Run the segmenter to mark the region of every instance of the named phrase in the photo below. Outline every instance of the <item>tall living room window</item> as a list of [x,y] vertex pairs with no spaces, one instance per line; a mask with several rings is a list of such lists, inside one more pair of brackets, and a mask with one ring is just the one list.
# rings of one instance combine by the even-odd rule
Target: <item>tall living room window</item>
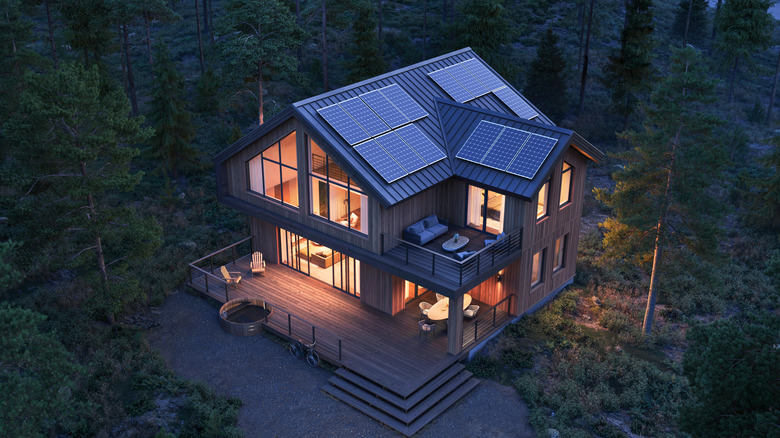
[[297,169],[296,134],[292,132],[248,161],[249,189],[250,191],[276,200],[284,204],[298,208],[299,200]]
[[497,234],[503,231],[505,196],[501,194],[478,187],[469,185],[468,189],[467,222],[468,226],[493,234]]
[[563,206],[567,204],[571,201],[571,186],[573,171],[573,167],[564,161],[562,165],[561,180],[561,189],[560,193],[559,206]]
[[312,140],[308,138],[309,148],[311,196],[311,206],[313,214],[337,224],[364,234],[368,233],[368,198],[357,184]]

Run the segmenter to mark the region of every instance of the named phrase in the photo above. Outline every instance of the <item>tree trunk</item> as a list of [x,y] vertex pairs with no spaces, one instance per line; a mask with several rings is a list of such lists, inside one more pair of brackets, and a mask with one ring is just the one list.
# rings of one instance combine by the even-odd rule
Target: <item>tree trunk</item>
[[51,17],[50,6],[50,1],[46,0],[45,3],[47,18],[48,29],[50,45],[55,69],[58,69],[58,58],[54,39],[53,30],[53,25]]
[[689,6],[688,8],[686,22],[682,47],[685,48],[687,45],[689,30],[691,16],[692,12],[692,8],[693,0],[689,0]]
[[427,24],[427,0],[423,0],[423,15],[422,38],[422,60],[428,59],[426,57],[426,42],[427,36],[426,32]]
[[327,56],[328,54],[326,32],[327,24],[326,4],[326,0],[322,0],[321,4],[322,22],[322,62],[323,84],[325,92],[329,91],[328,72],[328,61]]
[[146,34],[146,38],[148,53],[148,57],[149,65],[151,66],[153,65],[152,50],[151,43],[150,28],[150,24],[148,16],[145,12],[144,15],[144,25]]
[[119,45],[120,53],[120,61],[122,72],[123,82],[123,86],[126,93],[129,93],[127,74],[127,67],[125,61],[124,52],[123,35],[122,30],[121,23],[117,22],[118,41]]
[[203,47],[202,40],[202,36],[200,22],[200,15],[198,3],[198,0],[194,0],[196,16],[196,26],[197,30],[198,40],[200,59],[200,64],[201,76],[205,75],[205,65]]
[[581,0],[581,1],[578,13],[578,21],[580,29],[579,36],[579,47],[577,71],[581,71],[582,65],[583,41],[584,39],[585,25],[584,21],[585,7],[585,0]]
[[128,85],[128,89],[131,101],[132,116],[137,116],[139,113],[138,108],[138,104],[135,87],[131,59],[129,53],[129,46],[127,30],[127,25],[123,23],[122,27],[123,33],[125,62],[127,65]]
[[378,49],[380,58],[382,57],[383,49],[383,4],[382,0],[377,0],[378,24]]
[[261,60],[258,63],[258,100],[259,104],[258,107],[258,111],[259,125],[262,125],[264,122],[264,110],[263,87],[263,75],[262,71],[263,67]]
[[[297,70],[299,73],[303,73],[302,67],[302,63],[303,59],[302,48],[303,44],[302,42],[298,44],[296,53],[297,55],[297,59],[298,63]],[[296,16],[296,21],[299,27],[302,28],[302,22],[300,4],[300,0],[295,0]]]
[[728,94],[728,102],[729,104],[733,103],[733,96],[735,80],[738,68],[739,56],[737,56],[734,61],[734,65],[731,73],[729,81]]
[[443,7],[442,10],[442,25],[446,27],[447,23],[448,7],[448,0],[442,0]]
[[717,28],[716,23],[719,12],[720,9],[722,4],[722,0],[718,0],[716,6],[715,12],[713,18],[713,25],[711,37],[711,42],[709,50],[709,55],[712,55],[712,52],[716,36],[716,32]]
[[587,77],[587,73],[589,58],[589,44],[592,25],[593,12],[595,0],[590,0],[590,4],[588,22],[585,42],[581,80],[579,106],[579,112],[581,116],[584,111],[584,103],[585,89]]
[[208,33],[212,33],[212,31],[209,25],[208,3],[208,0],[203,0],[203,28],[204,32]]
[[778,75],[780,72],[780,50],[778,50],[778,57],[775,74],[774,75],[773,84],[770,98],[766,114],[766,119],[765,123],[768,125],[771,120],[772,111],[773,111],[776,92],[778,81]]

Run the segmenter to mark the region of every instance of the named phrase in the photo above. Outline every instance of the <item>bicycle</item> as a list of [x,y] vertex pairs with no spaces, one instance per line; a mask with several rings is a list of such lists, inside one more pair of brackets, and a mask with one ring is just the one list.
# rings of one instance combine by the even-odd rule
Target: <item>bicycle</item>
[[306,344],[298,340],[290,342],[289,347],[289,351],[292,356],[297,359],[301,359],[305,357],[307,363],[312,367],[318,367],[320,364],[320,359],[318,354],[315,350],[316,341],[310,344]]

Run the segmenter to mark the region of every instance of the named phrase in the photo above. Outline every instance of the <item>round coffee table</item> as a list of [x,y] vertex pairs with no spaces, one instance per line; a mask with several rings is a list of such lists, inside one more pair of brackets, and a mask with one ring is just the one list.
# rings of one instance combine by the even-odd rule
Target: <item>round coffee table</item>
[[469,237],[459,236],[457,242],[456,242],[454,237],[446,241],[442,245],[442,249],[446,251],[453,252],[466,246],[469,241]]

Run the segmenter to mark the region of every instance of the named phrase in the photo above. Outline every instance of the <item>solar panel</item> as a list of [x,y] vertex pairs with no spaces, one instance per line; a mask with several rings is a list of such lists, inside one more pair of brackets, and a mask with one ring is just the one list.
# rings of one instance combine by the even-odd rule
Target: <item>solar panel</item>
[[406,171],[385,151],[380,144],[373,140],[355,146],[355,150],[378,172],[386,182],[391,183],[407,175]]
[[374,91],[360,95],[359,97],[388,125],[392,128],[400,126],[409,122],[410,120],[404,115],[382,94],[380,90],[374,90]]
[[497,76],[481,63],[475,59],[472,58],[462,63],[472,74],[475,77],[487,88],[492,91],[499,89],[506,85]]
[[503,126],[484,121],[481,121],[455,156],[460,159],[474,162],[479,164],[485,155],[490,149],[495,141],[500,135],[504,128]]
[[480,164],[500,170],[504,171],[510,164],[518,152],[523,146],[531,134],[527,132],[507,127],[504,130],[484,157]]
[[419,156],[429,165],[446,158],[446,154],[437,146],[415,125],[408,125],[395,131],[412,149],[416,151]]
[[532,179],[557,142],[557,140],[552,138],[535,134],[531,134],[527,141],[515,158],[505,171],[525,178]]
[[445,69],[449,74],[475,98],[486,94],[490,92],[481,82],[476,79],[464,65],[463,63],[459,63]]
[[403,140],[395,132],[391,132],[375,139],[385,150],[388,154],[398,162],[408,173],[412,173],[426,166],[426,162]]
[[381,93],[405,116],[411,121],[417,120],[427,116],[429,114],[407,94],[402,88],[395,84],[380,89]]
[[518,94],[508,87],[504,87],[493,91],[512,111],[520,117],[528,119],[538,116],[535,110],[528,105]]
[[429,73],[429,76],[448,94],[455,100],[462,103],[474,98],[474,96],[456,80],[453,76],[448,73],[446,69],[443,69]]
[[390,127],[385,123],[360,99],[356,97],[338,103],[371,137],[390,131]]
[[370,137],[353,118],[337,104],[336,104],[317,110],[320,115],[351,145],[353,145],[369,138]]

